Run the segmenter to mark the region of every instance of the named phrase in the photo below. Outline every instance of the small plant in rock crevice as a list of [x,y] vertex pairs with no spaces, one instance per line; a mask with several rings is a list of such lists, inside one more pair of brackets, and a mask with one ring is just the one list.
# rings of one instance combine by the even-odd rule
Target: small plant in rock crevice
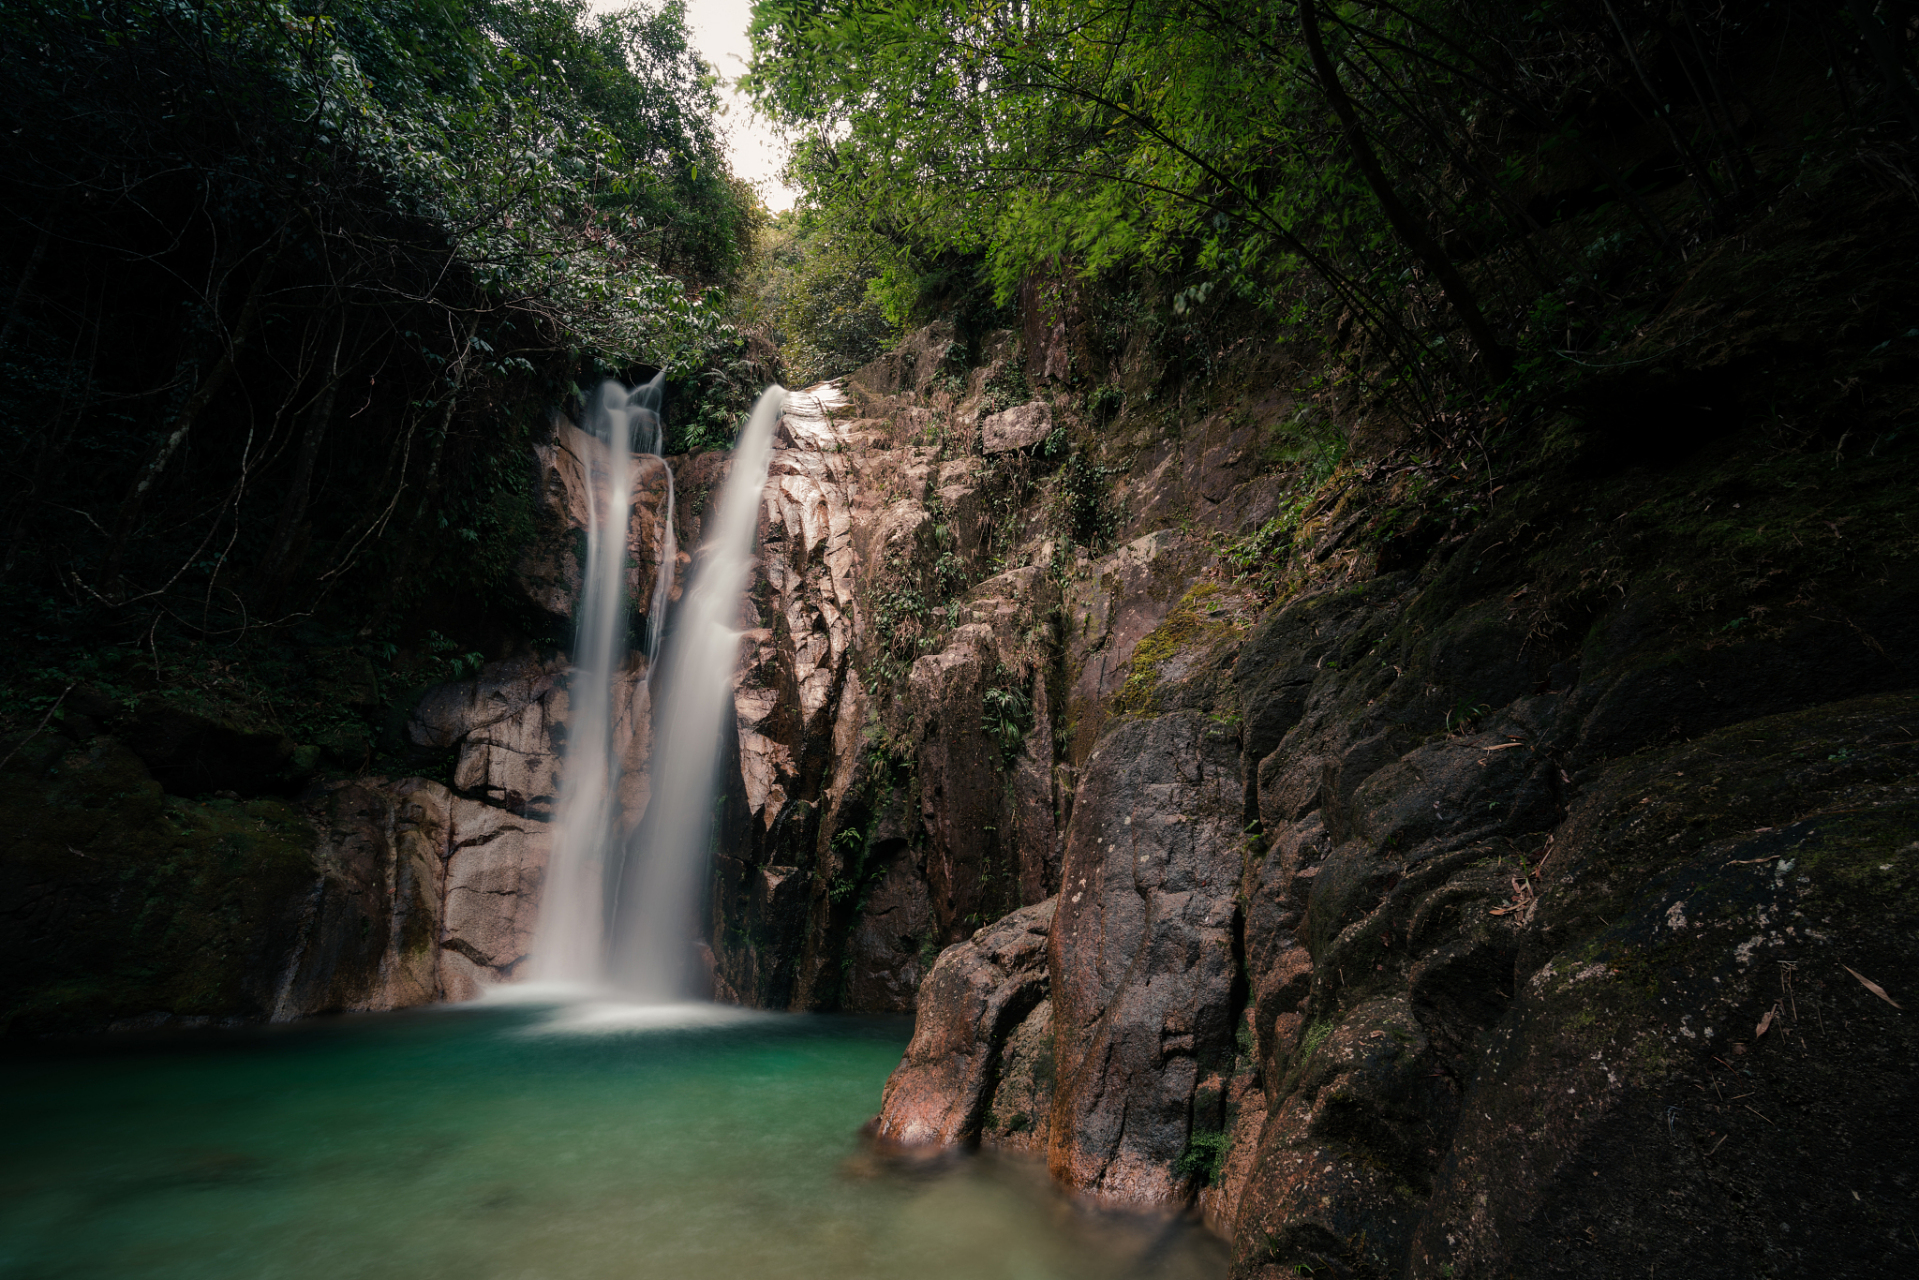
[[1020,685],[1017,674],[1001,666],[982,694],[981,728],[986,737],[999,748],[1001,769],[1009,769],[1017,758],[1034,723],[1034,708],[1031,699]]
[[1119,416],[1125,401],[1125,393],[1119,386],[1109,383],[1089,390],[1084,399],[1085,416],[1096,428],[1103,428]]
[[1231,1142],[1230,1132],[1195,1129],[1191,1135],[1187,1145],[1175,1162],[1175,1171],[1180,1177],[1195,1179],[1203,1186],[1217,1185],[1222,1180]]
[[1097,550],[1106,548],[1118,533],[1121,513],[1110,492],[1113,469],[1091,461],[1082,453],[1076,451],[1069,456],[1059,472],[1053,497],[1053,522],[1057,532],[1079,544]]

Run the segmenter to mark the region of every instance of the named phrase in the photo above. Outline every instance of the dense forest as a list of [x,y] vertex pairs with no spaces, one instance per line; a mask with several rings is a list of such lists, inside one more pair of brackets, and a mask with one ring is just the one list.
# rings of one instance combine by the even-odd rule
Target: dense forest
[[1478,404],[1547,402],[1587,370],[1623,370],[1681,342],[1642,332],[1708,247],[1778,211],[1779,202],[1861,179],[1883,194],[1910,193],[1908,142],[1919,115],[1913,84],[1913,14],[1906,4],[1571,2],[1526,6],[1462,3],[758,4],[754,88],[763,107],[792,128],[817,240],[870,274],[869,300],[897,322],[981,290],[1002,307],[1043,273],[1074,280],[1137,320],[1156,309],[1182,342],[1208,326],[1322,343],[1357,389],[1395,402],[1411,422]]

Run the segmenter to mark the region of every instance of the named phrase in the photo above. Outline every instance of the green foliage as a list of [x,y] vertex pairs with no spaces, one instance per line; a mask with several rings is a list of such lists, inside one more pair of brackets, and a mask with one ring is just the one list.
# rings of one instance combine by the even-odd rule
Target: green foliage
[[0,569],[13,627],[81,648],[140,640],[164,672],[178,653],[351,617],[356,641],[418,645],[420,612],[450,632],[544,634],[507,587],[534,533],[537,498],[529,444],[580,384],[670,367],[679,443],[724,443],[759,374],[717,290],[741,268],[758,210],[722,163],[710,70],[690,51],[679,1],[602,16],[567,0],[26,0],[0,10],[0,59],[10,90],[0,102],[0,200],[10,307],[0,331],[0,447],[24,462],[0,482]]
[[1268,464],[1292,469],[1275,514],[1254,531],[1227,546],[1222,555],[1241,580],[1268,594],[1277,591],[1286,573],[1299,524],[1333,484],[1348,448],[1348,439],[1335,422],[1307,408],[1288,423],[1271,431],[1263,449]]
[[1287,32],[1284,8],[1255,5],[967,5],[951,2],[805,4],[763,0],[756,7],[756,61],[750,81],[764,107],[808,132],[796,170],[824,208],[863,208],[876,223],[906,229],[924,249],[980,254],[1003,301],[1027,273],[1064,260],[1090,276],[1110,268],[1168,267],[1195,261],[1227,287],[1260,301],[1305,260],[1324,257],[1301,238],[1335,239],[1356,254],[1379,256],[1389,241],[1328,139]]
[[992,414],[1030,401],[1032,397],[1023,362],[1017,359],[1008,359],[989,375],[982,389],[983,397],[981,413]]
[[998,749],[1001,769],[1011,768],[1034,724],[1034,708],[1030,698],[1020,684],[1017,673],[1000,667],[982,694],[981,731]]
[[1177,324],[1231,302],[1276,328],[1308,324],[1382,389],[1398,389],[1422,415],[1471,398],[1461,388],[1501,380],[1518,352],[1517,392],[1537,393],[1591,361],[1618,354],[1668,294],[1683,263],[1679,247],[1701,222],[1721,230],[1794,179],[1789,169],[1762,176],[1756,130],[1727,116],[1725,104],[1755,88],[1823,138],[1847,121],[1918,121],[1906,45],[1890,78],[1879,22],[1838,6],[1490,5],[1431,0],[1375,5],[1241,0],[1066,1],[1041,5],[1006,0],[757,0],[751,87],[761,106],[801,138],[792,173],[815,209],[866,229],[919,264],[944,259],[982,263],[1002,303],[1034,275],[1158,272],[1178,280],[1168,308]]
[[1119,415],[1125,400],[1124,392],[1119,386],[1108,383],[1089,390],[1085,398],[1085,413],[1094,425],[1103,427]]
[[1188,1143],[1175,1162],[1174,1169],[1180,1178],[1196,1179],[1200,1185],[1217,1185],[1223,1176],[1231,1144],[1231,1133],[1196,1129],[1190,1136]]
[[873,676],[877,686],[888,686],[900,680],[930,638],[927,633],[932,616],[931,608],[921,590],[905,582],[896,582],[873,593],[874,633],[879,638],[880,652],[873,666]]
[[848,827],[836,833],[831,844],[841,863],[841,870],[828,887],[828,898],[837,905],[851,902],[864,886],[866,868],[865,863],[870,841],[870,832],[857,827]]
[[1054,522],[1057,532],[1063,537],[1095,550],[1104,550],[1118,531],[1120,513],[1110,494],[1111,468],[1091,462],[1082,452],[1074,451],[1058,471],[1054,496]]
[[1295,1055],[1295,1061],[1300,1064],[1307,1064],[1319,1048],[1330,1036],[1339,1023],[1333,1019],[1323,1019],[1312,1022],[1302,1035],[1299,1047]]
[[902,264],[883,242],[815,213],[802,211],[779,214],[761,233],[757,259],[744,284],[750,317],[769,328],[778,340],[791,384],[801,387],[848,373],[884,353],[901,333],[900,297]]

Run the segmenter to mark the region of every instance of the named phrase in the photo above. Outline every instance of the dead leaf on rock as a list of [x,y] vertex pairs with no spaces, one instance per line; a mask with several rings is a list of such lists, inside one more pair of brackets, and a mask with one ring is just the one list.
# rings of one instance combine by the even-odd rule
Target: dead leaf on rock
[[1879,985],[1842,963],[1842,967],[1853,976],[1870,992],[1886,1002],[1896,1009],[1904,1008],[1896,1001]]

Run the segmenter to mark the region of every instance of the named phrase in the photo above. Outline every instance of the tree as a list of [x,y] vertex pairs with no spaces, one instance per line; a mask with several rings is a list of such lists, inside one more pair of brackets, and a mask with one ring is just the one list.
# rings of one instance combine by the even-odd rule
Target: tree
[[[1523,7],[1472,0],[966,0],[758,0],[751,88],[799,139],[796,170],[818,208],[860,211],[876,234],[922,258],[957,249],[985,259],[1002,298],[1029,272],[1170,271],[1283,316],[1303,305],[1354,321],[1378,341],[1372,358],[1426,388],[1503,381],[1514,368],[1513,345],[1568,344],[1566,313],[1602,302],[1612,288],[1592,241],[1575,243],[1553,225],[1604,205],[1644,230],[1659,253],[1674,246],[1674,230],[1650,200],[1681,174],[1698,190],[1698,210],[1719,225],[1753,198],[1753,167],[1726,87],[1728,68],[1770,47],[1802,52],[1787,30],[1821,30],[1851,51],[1836,83],[1841,93],[1877,75],[1895,108],[1911,90],[1890,34],[1900,26],[1862,22],[1849,44],[1827,7],[1770,6],[1762,11],[1637,0],[1553,0]],[[1823,79],[1826,66],[1798,57],[1772,59],[1774,78]],[[1541,195],[1579,183],[1581,207]]]

